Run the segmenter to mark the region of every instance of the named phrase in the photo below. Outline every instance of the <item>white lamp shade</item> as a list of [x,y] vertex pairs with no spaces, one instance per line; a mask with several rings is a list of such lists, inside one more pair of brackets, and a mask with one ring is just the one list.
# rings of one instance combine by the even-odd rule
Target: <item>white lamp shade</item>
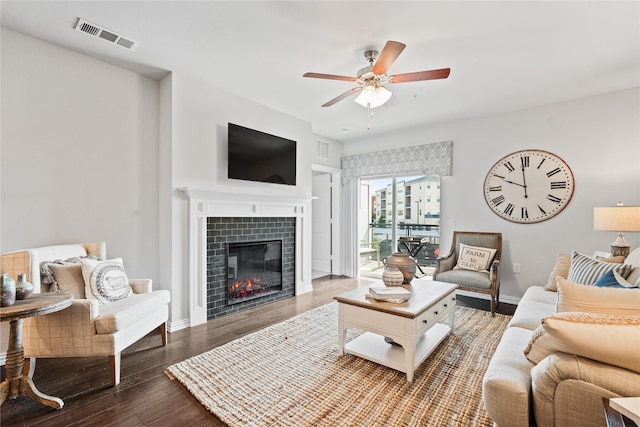
[[391,97],[392,93],[382,86],[365,86],[361,91],[357,98],[354,101],[364,107],[375,108],[380,106],[387,102]]
[[613,207],[594,207],[594,230],[626,232],[640,231],[640,206],[617,206]]

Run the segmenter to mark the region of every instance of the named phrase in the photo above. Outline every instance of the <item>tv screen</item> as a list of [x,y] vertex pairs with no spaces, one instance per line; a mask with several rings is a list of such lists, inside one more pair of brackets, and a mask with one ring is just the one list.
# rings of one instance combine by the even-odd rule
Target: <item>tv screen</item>
[[296,185],[296,141],[290,140],[234,124],[229,122],[228,127],[228,179],[234,179],[289,185]]

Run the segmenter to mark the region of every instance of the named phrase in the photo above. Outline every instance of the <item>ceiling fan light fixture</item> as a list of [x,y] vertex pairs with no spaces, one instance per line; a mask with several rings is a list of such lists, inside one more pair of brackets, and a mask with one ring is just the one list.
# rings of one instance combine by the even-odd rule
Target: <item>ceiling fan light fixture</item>
[[378,86],[368,85],[363,88],[358,96],[354,101],[360,105],[366,108],[375,108],[380,106],[387,102],[391,98],[392,94],[389,90],[382,86]]

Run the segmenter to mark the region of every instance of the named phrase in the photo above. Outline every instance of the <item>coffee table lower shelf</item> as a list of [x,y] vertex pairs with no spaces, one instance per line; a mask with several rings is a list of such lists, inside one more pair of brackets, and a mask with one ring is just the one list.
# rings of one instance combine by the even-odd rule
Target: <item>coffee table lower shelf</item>
[[[385,341],[383,336],[370,332],[365,332],[345,345],[345,352],[391,368],[404,373],[408,373],[408,368],[405,357],[405,349],[397,345],[390,344]],[[418,368],[424,361],[451,332],[451,328],[447,325],[442,323],[437,323],[425,332],[416,342],[412,371]]]

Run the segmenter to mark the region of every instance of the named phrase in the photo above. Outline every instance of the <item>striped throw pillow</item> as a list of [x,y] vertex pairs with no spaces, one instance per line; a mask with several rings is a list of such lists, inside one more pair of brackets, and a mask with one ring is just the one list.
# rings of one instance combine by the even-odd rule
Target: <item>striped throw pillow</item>
[[609,271],[615,271],[622,277],[626,279],[634,266],[626,264],[602,262],[583,254],[573,251],[571,258],[571,263],[567,279],[572,282],[587,285],[592,285],[602,276]]

